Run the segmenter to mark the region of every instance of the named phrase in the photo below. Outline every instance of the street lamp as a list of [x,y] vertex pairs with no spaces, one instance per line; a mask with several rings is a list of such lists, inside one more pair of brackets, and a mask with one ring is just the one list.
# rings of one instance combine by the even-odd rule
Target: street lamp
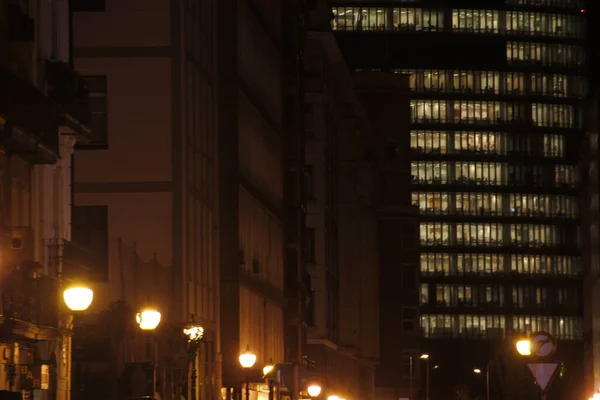
[[[486,381],[486,400],[490,400],[490,369],[489,364],[488,362],[486,369],[486,375],[485,373]],[[479,368],[475,368],[474,367],[473,372],[478,375],[482,374],[482,370]]]
[[327,400],[341,400],[338,396],[334,395],[330,395],[332,396],[328,396]]
[[93,300],[93,290],[85,286],[81,285],[78,285],[67,288],[63,293],[63,298],[67,306],[70,310],[75,312],[80,311],[84,311],[88,309],[91,304]]
[[516,344],[516,348],[518,353],[523,356],[530,356],[531,354],[531,340],[527,339],[521,339],[523,340],[519,340]]
[[270,358],[269,363],[263,367],[263,375],[266,375],[273,370],[274,366],[274,364],[271,357],[271,360]]
[[87,310],[93,301],[93,290],[84,285],[73,285],[66,288],[63,292],[63,299],[68,309],[73,312],[73,314],[66,316],[66,327],[69,333],[65,339],[69,350],[68,355],[69,368],[68,369],[69,379],[72,379],[72,355],[71,351],[72,347],[73,324],[74,314]]
[[423,353],[420,357],[420,359],[424,360],[426,363],[426,400],[429,400],[430,396],[430,355],[427,353]]
[[[136,322],[141,330],[146,331],[154,331],[158,326],[160,322],[161,318],[161,313],[154,309],[149,308],[137,313],[136,316]],[[146,337],[146,357],[149,362],[152,358],[151,353],[152,353],[151,348],[154,347],[154,359],[153,361],[155,374],[158,367],[158,362],[159,358],[158,354],[159,348],[158,341],[154,341],[154,345],[153,347],[153,341],[150,337]]]
[[141,330],[155,330],[159,324],[161,320],[161,313],[154,309],[146,309],[136,314],[136,321],[139,326]]
[[[242,367],[247,370],[253,367],[256,361],[257,356],[252,352],[251,353],[250,349],[248,344],[244,353],[240,354],[239,361]],[[249,400],[250,396],[249,385],[249,379],[246,373],[246,381],[245,396],[246,400]]]
[[188,339],[188,353],[190,361],[192,365],[191,374],[191,383],[189,386],[191,400],[196,400],[196,386],[197,382],[196,361],[198,346],[204,335],[204,328],[196,322],[193,314],[192,314],[189,322],[183,329],[183,333]]
[[320,394],[322,389],[321,386],[315,384],[311,384],[313,385],[308,386],[307,391],[310,397],[318,397]]
[[[273,400],[274,398],[273,385],[274,387],[274,380],[271,376],[267,378],[268,384],[268,400]],[[263,375],[264,377],[268,375],[274,368],[274,364],[272,358],[270,358],[268,364],[263,367]]]

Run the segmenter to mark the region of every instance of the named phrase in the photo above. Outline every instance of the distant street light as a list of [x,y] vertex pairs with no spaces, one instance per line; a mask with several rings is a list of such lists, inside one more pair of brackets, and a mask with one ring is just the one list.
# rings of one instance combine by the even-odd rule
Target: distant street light
[[527,339],[522,339],[524,340],[519,340],[516,344],[516,348],[518,353],[523,356],[530,356],[531,354],[531,340]]
[[161,320],[161,313],[154,309],[146,309],[136,314],[136,321],[139,326],[141,330],[155,330],[158,326]]
[[63,293],[63,296],[65,303],[70,310],[75,312],[80,311],[84,311],[88,309],[91,304],[93,300],[93,290],[85,286],[81,285],[78,285],[67,288]]
[[310,397],[318,397],[320,394],[322,389],[321,386],[315,384],[311,384],[307,389],[307,391]]

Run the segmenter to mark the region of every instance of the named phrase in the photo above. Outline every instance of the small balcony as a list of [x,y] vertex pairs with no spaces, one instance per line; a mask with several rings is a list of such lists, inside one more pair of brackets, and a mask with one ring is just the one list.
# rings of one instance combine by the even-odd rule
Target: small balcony
[[0,287],[0,319],[2,323],[0,327],[3,336],[23,337],[42,340],[47,339],[49,335],[57,334],[59,325],[59,281],[55,279],[41,275],[41,267],[33,261],[15,266],[3,277]]
[[0,84],[3,94],[0,98],[0,142],[8,150],[18,154],[33,164],[55,164],[59,154],[59,132],[68,132],[82,138],[88,137],[90,133],[88,126],[91,119],[89,107],[87,86],[83,78],[76,73],[68,63],[48,61],[46,67],[47,96],[30,82],[9,70],[0,68]]
[[70,126],[75,129],[78,133],[85,135],[89,133],[88,127],[91,120],[91,113],[89,103],[89,90],[86,81],[72,67],[70,63],[66,62],[51,60],[46,60],[45,65],[47,93],[48,97],[60,105],[64,109],[66,119],[65,124]]

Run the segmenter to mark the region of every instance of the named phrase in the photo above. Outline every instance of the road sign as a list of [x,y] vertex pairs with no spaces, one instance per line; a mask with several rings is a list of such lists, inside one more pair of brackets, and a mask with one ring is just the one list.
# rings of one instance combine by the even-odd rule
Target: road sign
[[555,354],[557,346],[556,341],[553,336],[546,332],[535,332],[531,337],[532,351],[533,355],[542,358],[546,358],[550,357]]
[[543,394],[547,391],[558,370],[559,363],[555,362],[550,362],[548,363],[528,363],[527,365],[534,377],[537,383],[540,387]]

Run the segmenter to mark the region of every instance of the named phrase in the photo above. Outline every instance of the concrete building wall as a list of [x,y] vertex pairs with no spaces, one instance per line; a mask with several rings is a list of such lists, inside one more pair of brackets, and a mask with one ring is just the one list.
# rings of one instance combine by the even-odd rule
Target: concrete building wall
[[377,208],[377,248],[379,316],[379,362],[376,373],[377,398],[388,399],[418,396],[421,388],[420,373],[422,369],[419,363],[421,339],[418,308],[419,268],[418,221],[417,208],[410,206],[409,141],[409,91],[406,77],[383,73],[358,72],[354,74],[359,96],[373,125],[374,185]]
[[334,38],[330,33],[309,32],[306,47],[306,94],[305,101],[307,106],[306,177],[309,195],[306,222],[309,237],[306,257],[310,286],[307,357],[315,361],[315,370],[308,372],[312,379],[323,381],[324,396],[336,395],[342,398],[375,398],[374,371],[379,355],[377,240],[373,165],[365,156],[368,152],[372,135],[370,124],[354,90],[354,84],[351,74],[346,68]]
[[[197,394],[215,398],[220,387],[219,282],[218,114],[216,2],[107,0],[102,10],[80,10],[74,14],[75,60],[77,68],[93,82],[101,78],[106,82],[105,93],[91,93],[96,99],[92,106],[99,118],[104,114],[105,133],[96,130],[93,142],[78,151],[75,160],[75,207],[102,206],[107,209],[108,279],[101,284],[93,311],[103,310],[111,301],[126,300],[135,311],[150,303],[162,312],[164,326],[179,327],[193,316],[205,329],[205,342],[198,361],[199,375],[197,385],[206,380],[212,384],[199,386]],[[159,349],[159,366],[165,367],[165,357],[174,355],[165,349]],[[185,369],[185,355],[175,360]]]
[[224,385],[237,387],[244,377],[237,357],[248,347],[258,356],[252,373],[252,380],[256,381],[262,367],[271,360],[276,363],[284,361],[283,302],[283,244],[282,191],[283,187],[281,130],[282,118],[282,73],[280,25],[281,7],[274,2],[219,1],[219,101],[220,105],[219,126],[220,133],[219,168],[221,239],[221,314]]

